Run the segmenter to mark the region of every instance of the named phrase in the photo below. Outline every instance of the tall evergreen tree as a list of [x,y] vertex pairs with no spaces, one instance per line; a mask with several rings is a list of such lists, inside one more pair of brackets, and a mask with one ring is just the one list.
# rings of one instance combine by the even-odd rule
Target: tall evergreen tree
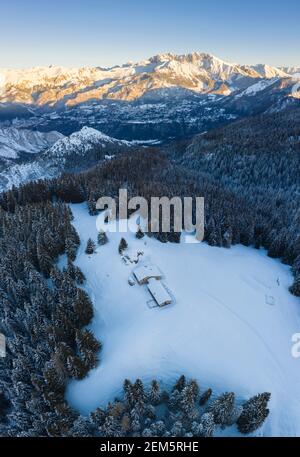
[[144,233],[141,228],[142,227],[138,226],[138,229],[136,233],[136,238],[138,239],[142,239],[144,237]]
[[97,240],[99,245],[104,245],[108,242],[108,238],[106,232],[102,230],[101,229],[98,233]]
[[119,253],[120,254],[122,255],[125,249],[126,250],[128,247],[128,245],[125,239],[123,238],[121,238],[118,249]]
[[173,390],[176,390],[180,392],[182,391],[186,384],[186,379],[184,375],[181,375],[173,387]]
[[290,290],[290,292],[296,296],[300,297],[300,272],[296,277],[292,285],[289,290]]
[[214,416],[212,413],[206,412],[208,413],[203,414],[200,421],[199,436],[202,437],[212,437],[214,433],[215,427]]
[[161,394],[160,387],[157,381],[155,380],[154,379],[151,383],[151,387],[149,395],[149,399],[151,404],[153,405],[157,405],[160,403],[161,399]]
[[91,301],[87,293],[83,290],[79,288],[77,288],[76,292],[76,296],[74,297],[73,304],[74,311],[76,319],[79,325],[82,326],[88,325],[91,321],[94,315],[93,306]]
[[232,413],[233,415],[234,403],[235,397],[233,392],[226,392],[218,397],[216,400],[214,400],[210,406],[208,411],[212,413],[214,418],[214,422],[223,426],[227,425],[230,420],[231,422]]
[[267,408],[271,395],[270,393],[265,392],[255,396],[251,398],[243,405],[243,409],[241,414],[237,422],[238,429],[241,433],[246,434],[251,433],[259,428],[263,423],[269,414],[269,409]]
[[95,244],[94,242],[90,237],[87,242],[85,253],[90,255],[94,253],[95,251]]
[[212,389],[210,388],[206,390],[201,396],[199,400],[199,402],[200,406],[204,406],[210,398],[212,394]]

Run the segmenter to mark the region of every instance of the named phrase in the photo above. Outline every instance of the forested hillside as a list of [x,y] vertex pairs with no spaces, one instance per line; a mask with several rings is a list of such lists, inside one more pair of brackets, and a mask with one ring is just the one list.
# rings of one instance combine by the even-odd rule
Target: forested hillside
[[[194,381],[187,383],[182,376],[171,393],[161,392],[158,384],[154,379],[148,391],[138,379],[133,385],[127,379],[124,384],[124,398],[116,400],[105,409],[98,408],[87,417],[80,416],[65,400],[65,389],[70,379],[83,379],[98,363],[101,344],[86,327],[93,317],[93,307],[88,295],[80,286],[84,283],[85,277],[78,267],[73,264],[79,242],[78,235],[71,223],[72,215],[66,204],[54,200],[57,196],[76,199],[70,187],[68,197],[65,186],[58,191],[57,183],[49,182],[24,188],[2,196],[0,244],[0,292],[1,296],[0,319],[0,331],[6,336],[7,354],[0,362],[0,436],[20,436],[212,436],[217,427],[231,426],[236,423],[241,434],[253,432],[261,425],[270,412],[267,407],[270,394],[264,393],[254,397],[242,405],[236,405],[234,392],[224,394],[205,405],[211,395],[211,390],[199,393],[199,385]],[[57,267],[56,261],[64,252],[67,257],[67,266],[62,270]],[[162,415],[155,408],[162,404],[166,413]],[[59,185],[67,185],[64,179]],[[38,189],[45,192],[35,193]]]
[[[22,203],[24,199],[31,202],[57,198],[65,202],[81,202],[87,200],[93,214],[97,199],[103,195],[118,196],[119,188],[127,187],[129,196],[142,195],[149,199],[152,196],[205,196],[205,240],[212,245],[229,247],[237,243],[265,247],[271,257],[277,257],[293,267],[296,279],[292,292],[300,296],[300,213],[300,195],[299,191],[300,171],[300,110],[292,109],[282,113],[255,117],[250,120],[240,121],[185,142],[174,144],[165,148],[145,149],[136,150],[115,158],[80,174],[68,174],[54,180],[28,184],[8,192],[1,197],[0,202],[3,208],[13,208],[16,203]],[[178,234],[159,234],[161,241],[167,238],[178,242]]]
[[[81,379],[92,368],[96,366],[101,345],[85,327],[93,318],[93,308],[89,297],[80,287],[85,278],[80,270],[73,265],[79,240],[71,222],[72,216],[66,203],[87,201],[91,214],[95,214],[95,200],[104,195],[117,196],[119,188],[127,187],[129,196],[205,196],[205,239],[210,245],[229,247],[238,243],[266,248],[271,257],[277,257],[292,267],[296,278],[291,292],[300,296],[300,199],[299,188],[300,142],[299,111],[292,111],[241,121],[182,143],[162,149],[141,149],[121,155],[81,174],[66,174],[56,179],[29,183],[2,194],[0,198],[0,255],[1,332],[7,336],[7,357],[1,360],[1,435],[63,436],[68,435],[125,433],[164,434],[169,426],[175,428],[175,422],[151,426],[155,416],[153,408],[142,406],[143,388],[137,383],[133,389],[127,382],[125,403],[110,405],[107,411],[96,411],[90,422],[80,416],[69,407],[64,398],[65,387],[70,378]],[[198,389],[189,383],[183,390],[179,401],[184,415],[193,407]],[[202,417],[194,433],[201,434],[205,425],[210,435],[213,426],[213,416]],[[57,256],[67,253],[68,265],[62,272],[56,267]],[[161,241],[179,241],[179,234],[157,234]],[[263,397],[261,417],[265,418],[267,397]],[[129,413],[130,425],[121,427],[120,420],[126,422]],[[136,417],[130,417],[133,400]],[[240,418],[240,429],[249,430]],[[140,419],[140,427],[134,428],[132,424]],[[141,423],[150,431],[142,432]],[[152,384],[152,397],[157,386]],[[186,395],[190,403],[186,410]],[[230,404],[233,397],[226,397]],[[173,436],[179,431],[168,432]],[[190,425],[184,430],[192,430]]]

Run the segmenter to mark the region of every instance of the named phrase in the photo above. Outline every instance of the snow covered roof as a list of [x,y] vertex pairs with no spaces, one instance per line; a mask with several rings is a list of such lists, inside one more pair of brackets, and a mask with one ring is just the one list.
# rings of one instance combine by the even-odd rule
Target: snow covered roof
[[163,306],[172,302],[172,298],[171,297],[163,285],[160,281],[153,278],[150,278],[147,286],[149,291],[159,306]]
[[156,265],[151,264],[145,265],[135,268],[133,272],[138,282],[142,282],[150,278],[161,278],[162,274]]

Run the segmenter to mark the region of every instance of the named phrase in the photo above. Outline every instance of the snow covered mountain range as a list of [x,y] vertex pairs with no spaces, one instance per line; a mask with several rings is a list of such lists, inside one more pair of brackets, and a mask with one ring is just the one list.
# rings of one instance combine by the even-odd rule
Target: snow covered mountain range
[[109,68],[94,67],[74,68],[69,69],[55,66],[45,67],[37,67],[23,70],[0,69],[0,103],[21,103],[36,106],[54,106],[58,104],[66,106],[74,106],[92,100],[107,99],[133,101],[152,90],[178,87],[193,91],[199,94],[219,94],[228,95],[238,90],[246,88],[258,79],[287,78],[298,71],[294,68],[279,68],[263,65],[249,66],[226,62],[210,54],[196,52],[191,54],[177,55],[169,53],[157,55],[139,63],[130,62],[121,66]]
[[299,68],[293,67],[277,68],[262,64],[250,66],[226,62],[210,54],[195,52],[187,55],[161,54],[138,63],[129,63],[111,68],[89,67],[68,69],[60,67],[39,67],[28,69],[0,69],[0,127],[12,127],[46,132],[57,131],[67,136],[87,126],[97,129],[112,137],[128,140],[147,141],[151,140],[168,141],[174,138],[180,138],[199,133],[243,117],[268,112],[275,112],[300,104]]
[[[54,144],[40,154],[36,153],[32,160],[15,160],[7,161],[0,172],[0,191],[10,188],[15,185],[43,178],[51,178],[57,176],[65,171],[74,172],[90,167],[102,160],[108,160],[114,155],[126,151],[130,148],[132,148],[136,145],[127,141],[118,140],[110,137],[94,129],[88,127],[84,127],[78,132],[71,134],[70,137],[64,137],[58,133],[58,139]],[[40,132],[32,132],[34,137],[41,138],[50,134],[44,134]],[[53,138],[56,132],[51,133]]]
[[300,77],[300,66],[296,67],[295,66],[293,67],[280,67],[280,71],[281,70],[289,75]]
[[0,190],[28,180],[55,176],[65,171],[78,171],[94,165],[105,156],[121,152],[139,144],[168,143],[210,130],[242,118],[263,114],[275,113],[300,107],[300,67],[277,68],[262,64],[250,66],[226,62],[210,54],[195,52],[187,55],[161,54],[138,63],[130,63],[110,68],[93,67],[67,69],[60,67],[40,67],[16,70],[0,69]]
[[0,158],[13,159],[18,159],[21,155],[28,154],[34,154],[49,148],[57,141],[64,136],[58,132],[40,132],[23,129],[19,129],[12,127],[7,128],[0,128]]

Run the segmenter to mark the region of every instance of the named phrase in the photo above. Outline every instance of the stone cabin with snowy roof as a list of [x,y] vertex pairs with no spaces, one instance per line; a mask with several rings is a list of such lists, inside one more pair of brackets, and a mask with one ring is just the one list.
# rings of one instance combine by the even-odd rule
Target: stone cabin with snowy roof
[[158,280],[154,278],[150,278],[148,282],[147,287],[152,297],[158,306],[162,307],[172,303],[172,299],[168,292],[162,283]]
[[162,278],[162,274],[161,272],[156,265],[150,264],[145,264],[143,265],[138,267],[134,269],[133,273],[139,285],[140,284],[147,284],[150,279],[153,278],[157,280],[161,279]]

